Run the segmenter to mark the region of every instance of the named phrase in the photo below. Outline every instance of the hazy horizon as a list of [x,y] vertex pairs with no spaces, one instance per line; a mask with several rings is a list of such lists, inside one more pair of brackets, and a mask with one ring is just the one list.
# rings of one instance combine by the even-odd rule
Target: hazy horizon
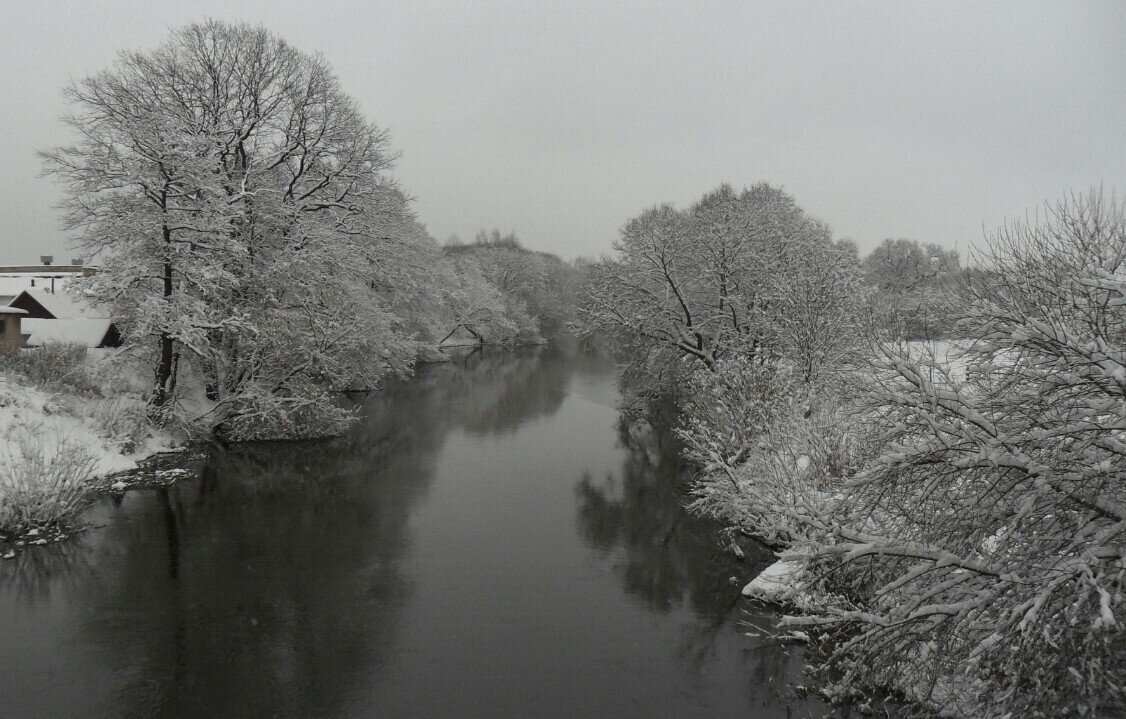
[[55,209],[61,190],[41,173],[35,151],[72,140],[58,118],[66,109],[60,92],[67,82],[109,68],[118,50],[156,47],[173,27],[211,17],[260,23],[305,52],[322,52],[370,119],[391,131],[393,146],[402,153],[395,175],[416,200],[416,213],[440,242],[455,233],[467,241],[480,228],[514,231],[529,248],[571,257],[605,253],[625,220],[662,201],[684,206],[724,181],[740,187],[764,180],[788,189],[804,208],[868,251],[885,237],[905,237],[963,249],[1008,217],[1022,216],[1045,200],[1101,183],[1117,193],[1126,161],[1121,121],[1126,115],[1126,5],[1107,3],[1068,4],[730,4],[704,3],[535,5],[522,3],[372,5],[353,1],[317,6],[315,23],[308,5],[284,2],[221,3],[208,1],[187,8],[138,2],[105,2],[89,8],[56,2],[3,5],[0,53],[7,69],[0,81],[6,169],[0,176],[0,265],[33,262],[43,253],[70,259]]

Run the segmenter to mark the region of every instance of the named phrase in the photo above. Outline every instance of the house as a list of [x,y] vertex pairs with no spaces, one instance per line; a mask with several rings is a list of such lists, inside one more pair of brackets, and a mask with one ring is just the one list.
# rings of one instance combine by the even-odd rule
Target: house
[[84,303],[65,292],[36,287],[22,290],[8,302],[7,308],[22,311],[22,332],[27,338],[26,345],[32,347],[54,342],[77,343],[89,348],[116,347],[121,345],[121,333],[107,313]]

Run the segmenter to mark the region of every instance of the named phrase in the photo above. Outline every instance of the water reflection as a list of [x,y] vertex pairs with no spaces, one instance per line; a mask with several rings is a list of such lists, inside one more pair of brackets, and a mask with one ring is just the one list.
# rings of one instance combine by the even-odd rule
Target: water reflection
[[428,476],[408,462],[388,462],[369,472],[353,471],[365,463],[353,447],[291,446],[250,448],[208,457],[199,480],[148,493],[125,521],[111,521],[103,531],[101,552],[115,559],[101,564],[100,581],[78,597],[86,631],[101,650],[100,658],[119,681],[101,708],[110,715],[115,707],[129,706],[139,713],[217,715],[236,705],[247,715],[314,714],[328,711],[383,655],[393,639],[395,613],[410,592],[397,566],[408,541],[405,530],[410,507],[425,491]]
[[[819,702],[798,700],[788,686],[801,675],[801,656],[768,638],[744,642],[744,633],[763,633],[777,626],[776,616],[742,598],[738,589],[773,559],[773,554],[760,544],[731,535],[718,523],[686,514],[684,507],[691,470],[682,458],[673,429],[675,417],[672,408],[663,407],[643,419],[624,417],[618,423],[618,440],[625,453],[620,473],[611,474],[599,482],[586,473],[577,484],[579,524],[583,537],[611,563],[626,592],[644,601],[651,608],[665,613],[684,606],[699,619],[682,632],[674,653],[694,673],[703,673],[709,663],[730,661],[733,638],[738,645],[739,662],[743,666],[748,695],[761,711],[773,710],[784,716],[815,716],[825,712]],[[737,541],[744,556],[740,560],[731,547]]]
[[191,459],[195,479],[98,503],[87,518],[100,527],[71,542],[38,547],[0,565],[0,714],[7,716],[518,716],[555,713],[708,715],[760,707],[780,716],[769,686],[792,669],[786,655],[743,638],[733,577],[744,578],[753,566],[721,550],[717,527],[685,517],[680,505],[684,469],[668,429],[615,424],[614,368],[606,358],[553,346],[517,352],[474,352],[364,398],[355,398],[364,418],[347,437],[323,442],[248,445]]
[[556,345],[506,351],[493,349],[476,349],[450,362],[428,367],[422,378],[436,410],[433,415],[444,417],[447,423],[473,434],[493,435],[513,432],[531,418],[555,414],[564,400],[572,369],[572,354]]
[[[682,509],[685,501],[684,486],[689,474],[667,422],[655,425],[621,420],[617,437],[626,454],[620,472],[597,484],[592,477],[584,476],[578,485],[580,526],[585,537],[600,550],[613,556],[626,591],[645,600],[653,609],[666,610],[685,601],[698,615],[711,621],[722,621],[730,615],[737,595],[731,592],[731,578],[744,569],[731,551],[723,551],[718,524],[693,519]],[[752,545],[751,553],[762,551]]]
[[[562,401],[564,374],[543,367],[557,356],[534,351],[524,353],[483,353],[424,369],[420,383],[397,383],[364,402],[365,421],[346,439],[304,444],[262,444],[210,455],[203,464],[197,481],[154,491],[130,522],[112,522],[105,530],[104,544],[118,557],[115,576],[102,577],[99,594],[83,596],[90,632],[107,652],[103,658],[114,673],[128,677],[103,707],[134,706],[157,716],[179,711],[212,715],[238,704],[247,715],[316,714],[331,711],[380,665],[395,640],[396,613],[410,597],[410,583],[399,567],[410,540],[407,526],[412,507],[427,491],[437,450],[452,426],[479,433],[510,432],[528,417],[553,412]],[[167,571],[163,582],[153,573],[162,553]],[[162,529],[160,541],[151,536],[152,528]],[[115,607],[107,622],[107,606]]]
[[88,547],[77,541],[64,541],[36,548],[19,554],[0,565],[0,573],[6,593],[24,602],[42,601],[48,599],[53,588],[78,586],[94,575],[94,567]]

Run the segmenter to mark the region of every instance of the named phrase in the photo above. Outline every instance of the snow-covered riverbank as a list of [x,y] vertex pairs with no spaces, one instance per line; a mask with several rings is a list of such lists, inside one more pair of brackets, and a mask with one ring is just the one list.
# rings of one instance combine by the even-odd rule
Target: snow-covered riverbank
[[[149,420],[142,396],[121,383],[106,382],[92,366],[90,356],[65,365],[49,363],[67,356],[64,351],[37,356],[34,361],[48,364],[28,364],[25,357],[0,370],[0,546],[0,555],[8,559],[29,542],[41,544],[68,536],[73,530],[73,522],[100,490],[123,490],[127,484],[112,477],[138,468],[141,462],[157,454],[174,450],[179,443],[171,434],[156,429]],[[64,368],[56,377],[46,369]]]
[[170,434],[155,432],[150,437],[112,436],[113,415],[130,411],[125,406],[127,399],[110,399],[49,392],[33,387],[10,375],[0,373],[0,458],[9,459],[17,449],[21,436],[32,435],[48,455],[62,442],[80,448],[95,458],[93,477],[98,478],[137,468],[139,462],[157,453],[170,451],[178,445]]

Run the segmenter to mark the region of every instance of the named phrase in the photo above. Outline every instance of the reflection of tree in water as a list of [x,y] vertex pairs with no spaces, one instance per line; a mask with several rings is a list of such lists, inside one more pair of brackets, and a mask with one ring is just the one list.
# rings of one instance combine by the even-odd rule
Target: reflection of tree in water
[[38,546],[17,554],[11,559],[0,562],[0,587],[22,601],[34,601],[47,598],[50,592],[59,588],[77,586],[96,577],[88,546],[79,541],[64,541]]
[[124,681],[107,706],[131,708],[127,713],[212,715],[234,705],[255,716],[320,714],[336,706],[393,636],[394,617],[410,589],[398,566],[409,540],[406,529],[411,504],[425,491],[428,474],[385,451],[385,469],[365,472],[355,453],[325,445],[257,446],[209,457],[198,480],[139,495],[127,521],[112,522],[103,532],[108,556],[98,571],[107,577],[82,603],[104,658]]
[[498,434],[511,432],[528,420],[553,414],[562,405],[573,369],[567,352],[553,345],[512,350],[479,349],[451,362],[425,368],[421,378],[424,384],[436,383],[440,393],[434,398],[448,422],[472,434]]
[[721,524],[687,514],[685,488],[693,470],[682,460],[668,412],[642,421],[620,420],[618,437],[626,453],[620,474],[608,477],[601,484],[587,474],[578,482],[580,530],[589,543],[610,559],[628,594],[642,598],[650,608],[664,613],[683,605],[701,620],[686,628],[675,654],[697,673],[737,641],[750,696],[758,697],[761,706],[788,712],[793,698],[785,686],[800,678],[801,658],[770,638],[743,641],[742,633],[756,629],[766,633],[777,625],[777,616],[742,599],[739,589],[774,556],[755,542],[739,541],[746,558],[740,562],[730,549],[730,541]]
[[684,509],[684,487],[691,473],[680,456],[678,444],[667,422],[657,420],[653,424],[622,421],[619,426],[619,440],[627,451],[620,475],[610,477],[600,485],[587,475],[578,483],[581,531],[592,545],[616,558],[627,593],[643,598],[651,607],[663,611],[685,603],[696,613],[710,621],[723,621],[730,615],[734,602],[730,577],[743,570],[731,552],[722,551],[720,525],[687,515]]
[[395,383],[363,400],[363,419],[346,438],[323,442],[254,444],[212,454],[199,462],[197,479],[163,489],[128,495],[126,512],[99,532],[98,582],[77,582],[85,624],[120,683],[104,709],[127,714],[213,714],[236,705],[245,715],[316,715],[338,711],[392,646],[396,618],[411,589],[402,567],[410,541],[408,523],[412,509],[428,489],[436,453],[452,427],[480,433],[512,431],[521,421],[557,411],[569,380],[566,358],[541,349],[526,353],[484,352],[451,363],[425,368],[419,380]]

